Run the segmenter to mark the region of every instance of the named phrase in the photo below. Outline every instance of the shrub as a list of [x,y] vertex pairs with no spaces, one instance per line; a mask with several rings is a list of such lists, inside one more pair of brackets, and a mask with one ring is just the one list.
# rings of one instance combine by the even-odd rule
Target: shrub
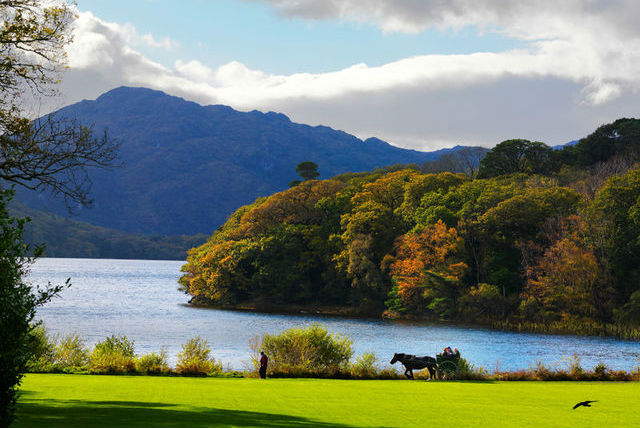
[[170,371],[167,361],[167,355],[165,351],[161,351],[159,354],[153,353],[145,354],[139,357],[135,361],[135,367],[136,371],[146,374],[155,374],[166,373]]
[[379,370],[378,374],[378,378],[381,379],[405,379],[404,375],[398,372],[399,371],[395,368],[390,366],[387,366]]
[[540,380],[550,380],[553,374],[553,370],[548,366],[538,360],[535,364],[531,371],[535,379]]
[[473,364],[469,363],[466,359],[460,358],[458,365],[457,379],[462,380],[486,380],[490,377],[488,372],[482,367],[476,368]]
[[259,363],[259,350],[265,351],[270,360],[270,370],[273,374],[281,370],[283,374],[304,373],[327,376],[332,373],[337,373],[345,369],[352,354],[352,341],[347,337],[343,337],[329,333],[327,329],[317,324],[304,328],[293,328],[278,334],[265,334],[260,338],[256,338],[249,344],[254,352],[253,362],[257,370]]
[[585,376],[585,372],[581,365],[581,359],[578,354],[574,353],[572,356],[565,359],[569,366],[570,373],[574,380],[581,380]]
[[29,348],[31,356],[27,363],[26,367],[29,372],[48,372],[55,371],[54,365],[55,359],[55,340],[50,338],[44,326],[38,325],[31,330],[29,338]]
[[89,361],[88,352],[82,339],[76,333],[63,338],[55,348],[55,363],[60,369],[74,370],[85,367]]
[[176,368],[179,373],[185,375],[208,375],[222,372],[222,363],[216,363],[214,358],[210,356],[211,352],[207,341],[198,337],[190,339],[186,344],[182,344],[182,350],[178,354],[178,362]]
[[94,348],[94,352],[96,351],[104,353],[116,353],[121,355],[125,357],[133,358],[135,354],[134,346],[134,342],[130,340],[125,336],[117,336],[113,335],[108,337],[103,341],[96,344]]
[[517,371],[503,372],[495,372],[492,378],[502,381],[519,381],[536,380],[532,376],[532,371],[522,370]]
[[89,370],[92,373],[96,373],[100,374],[107,373],[111,374],[120,373],[127,373],[135,371],[135,363],[134,342],[130,340],[125,336],[117,336],[113,335],[100,342],[95,345],[90,357]]
[[374,353],[368,352],[370,353],[365,353],[360,356],[356,358],[355,362],[351,365],[350,370],[352,376],[358,378],[375,378],[378,374],[378,370],[377,366],[378,360]]
[[608,378],[608,369],[606,365],[604,363],[600,362],[594,367],[593,372],[593,377],[597,379],[598,380],[607,380]]

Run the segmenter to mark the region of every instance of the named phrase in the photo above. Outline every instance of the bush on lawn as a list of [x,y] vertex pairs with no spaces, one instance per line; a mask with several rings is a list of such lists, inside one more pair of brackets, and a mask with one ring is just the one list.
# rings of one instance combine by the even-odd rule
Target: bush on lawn
[[29,347],[31,356],[28,361],[26,367],[29,372],[37,372],[42,373],[54,371],[56,345],[55,340],[50,338],[46,329],[43,325],[39,325],[34,327],[29,334]]
[[376,353],[368,352],[357,357],[354,363],[350,365],[350,370],[351,374],[354,378],[369,379],[376,378],[378,375],[378,360],[375,354]]
[[167,362],[167,355],[165,351],[161,351],[159,354],[153,352],[146,354],[142,355],[135,360],[135,368],[137,372],[144,374],[158,374],[171,372]]
[[125,336],[117,336],[113,335],[96,344],[90,357],[89,369],[89,373],[104,374],[130,373],[135,370],[135,361],[134,342],[130,340]]
[[347,337],[329,333],[327,329],[317,324],[304,328],[293,328],[278,334],[265,334],[250,341],[250,348],[254,351],[253,361],[255,369],[259,368],[260,351],[264,351],[269,358],[269,371],[272,376],[316,376],[329,377],[334,376],[341,377],[349,371],[347,365],[352,355],[352,341]]
[[56,370],[68,371],[67,372],[80,370],[85,368],[89,362],[89,353],[82,338],[76,334],[72,334],[64,337],[55,347],[55,364]]
[[182,350],[178,354],[178,362],[176,368],[178,373],[185,375],[207,375],[218,374],[222,372],[222,364],[216,362],[214,358],[210,355],[211,351],[206,340],[196,337],[191,339],[186,343],[182,345]]

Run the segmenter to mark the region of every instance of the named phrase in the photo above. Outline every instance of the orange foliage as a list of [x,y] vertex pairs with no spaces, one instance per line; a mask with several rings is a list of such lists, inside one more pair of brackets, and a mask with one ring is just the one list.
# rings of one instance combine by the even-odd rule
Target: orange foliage
[[417,299],[421,299],[424,292],[423,287],[428,271],[449,280],[459,280],[468,267],[466,264],[455,260],[455,256],[460,243],[460,238],[455,228],[447,228],[443,221],[439,221],[431,227],[425,227],[420,233],[402,235],[396,243],[396,258],[390,267],[390,272],[398,287],[398,294],[404,302],[413,302]]

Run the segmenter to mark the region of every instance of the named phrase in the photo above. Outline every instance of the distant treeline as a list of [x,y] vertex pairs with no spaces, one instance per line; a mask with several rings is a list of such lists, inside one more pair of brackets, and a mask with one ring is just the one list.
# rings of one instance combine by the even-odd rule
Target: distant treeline
[[98,226],[87,223],[58,216],[29,208],[14,201],[11,205],[11,212],[18,217],[28,217],[32,220],[25,226],[25,241],[35,245],[45,245],[45,257],[103,258],[126,259],[179,260],[185,260],[187,250],[206,241],[208,236],[204,235],[154,236],[132,234]]
[[278,304],[350,306],[355,312],[396,317],[421,317],[509,325],[563,325],[572,326],[640,323],[640,168],[635,164],[640,150],[640,120],[622,119],[600,128],[576,144],[557,150],[537,141],[509,140],[499,144],[474,166],[470,162],[464,173],[424,173],[420,169],[433,169],[433,165],[340,175],[330,180],[311,180],[238,209],[204,245],[191,250],[180,284],[183,291],[193,296],[196,303],[227,307]]

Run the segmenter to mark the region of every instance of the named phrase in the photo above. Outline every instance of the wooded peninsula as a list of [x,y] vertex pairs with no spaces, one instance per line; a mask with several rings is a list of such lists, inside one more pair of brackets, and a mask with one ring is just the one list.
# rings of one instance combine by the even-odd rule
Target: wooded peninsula
[[285,190],[238,209],[202,246],[190,250],[180,289],[192,296],[192,303],[220,307],[346,307],[352,314],[471,322],[524,330],[608,334],[638,339],[640,320],[640,166],[640,119],[618,119],[574,144],[555,149],[540,142],[507,139],[476,161],[461,152],[455,162],[435,161],[423,165],[397,166],[371,172],[343,174],[328,180],[304,180]]

